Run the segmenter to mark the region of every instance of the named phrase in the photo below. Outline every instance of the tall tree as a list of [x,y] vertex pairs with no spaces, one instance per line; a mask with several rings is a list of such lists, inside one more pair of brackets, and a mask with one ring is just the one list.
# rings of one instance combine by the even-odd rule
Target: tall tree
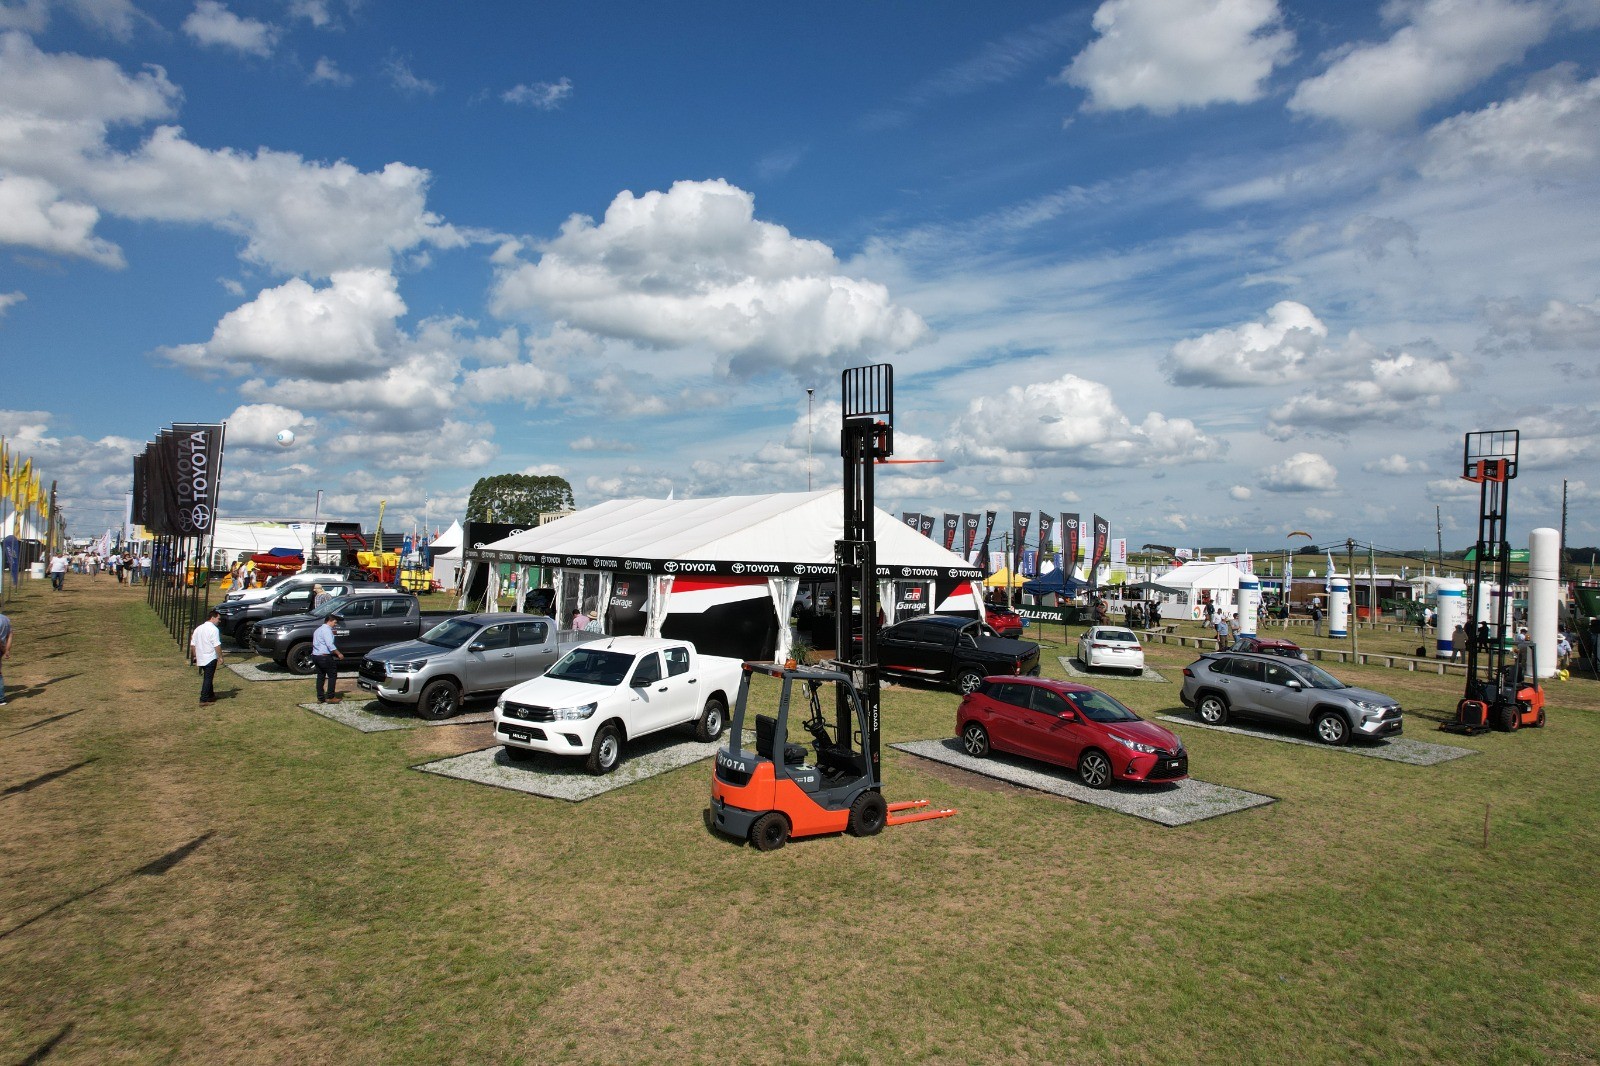
[[575,509],[573,491],[565,478],[552,475],[500,474],[479,479],[472,490],[467,505],[466,517],[468,521],[478,521],[535,524],[540,513]]

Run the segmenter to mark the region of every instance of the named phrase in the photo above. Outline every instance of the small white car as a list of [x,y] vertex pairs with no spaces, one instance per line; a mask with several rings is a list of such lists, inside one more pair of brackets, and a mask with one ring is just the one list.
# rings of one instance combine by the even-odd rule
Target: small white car
[[1142,672],[1145,664],[1144,652],[1136,635],[1128,628],[1112,626],[1097,626],[1089,629],[1079,637],[1077,658],[1084,667],[1092,669],[1100,668],[1119,669]]

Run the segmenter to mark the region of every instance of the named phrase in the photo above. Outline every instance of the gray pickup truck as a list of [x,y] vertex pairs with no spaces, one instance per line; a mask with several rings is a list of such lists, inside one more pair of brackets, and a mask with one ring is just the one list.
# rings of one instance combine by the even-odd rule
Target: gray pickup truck
[[418,717],[438,721],[458,714],[465,697],[497,694],[519,683],[539,676],[571,647],[603,638],[599,633],[561,631],[554,620],[544,616],[510,613],[459,614],[427,630],[417,640],[383,646],[368,653],[361,662],[357,684],[386,703],[415,706]]

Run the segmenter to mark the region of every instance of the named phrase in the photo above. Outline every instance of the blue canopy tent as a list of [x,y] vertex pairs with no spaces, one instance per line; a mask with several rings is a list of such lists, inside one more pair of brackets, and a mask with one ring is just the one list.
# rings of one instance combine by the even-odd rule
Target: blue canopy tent
[[1022,587],[1023,592],[1033,596],[1056,595],[1060,597],[1073,597],[1087,587],[1087,582],[1068,576],[1064,570],[1058,569],[1024,583]]

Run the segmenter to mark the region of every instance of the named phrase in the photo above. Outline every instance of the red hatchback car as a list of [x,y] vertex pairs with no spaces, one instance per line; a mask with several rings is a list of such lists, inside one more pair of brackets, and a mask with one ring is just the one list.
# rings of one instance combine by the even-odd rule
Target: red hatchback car
[[1188,777],[1188,756],[1180,738],[1165,728],[1143,720],[1111,696],[1086,685],[1041,678],[987,677],[977,689],[965,697],[958,710],[957,730],[966,753],[978,759],[986,756],[991,749],[1026,756],[1076,770],[1079,780],[1089,788],[1104,789],[1114,782],[1174,782]]
[[1274,655],[1306,661],[1310,658],[1298,644],[1286,639],[1265,638],[1257,636],[1241,636],[1234,641],[1231,650],[1241,652],[1249,652]]
[[984,603],[984,620],[999,636],[1010,639],[1020,639],[1026,625],[1020,615],[1006,606]]

